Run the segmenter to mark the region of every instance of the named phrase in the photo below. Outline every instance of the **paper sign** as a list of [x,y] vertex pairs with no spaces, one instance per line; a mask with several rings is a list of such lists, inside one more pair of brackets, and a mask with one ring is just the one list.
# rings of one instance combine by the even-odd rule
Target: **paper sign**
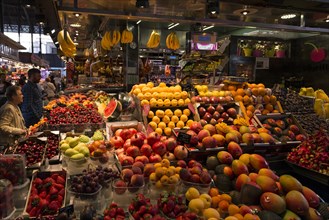
[[182,144],[188,144],[190,143],[191,135],[181,132],[179,132],[177,138],[177,142],[180,142]]

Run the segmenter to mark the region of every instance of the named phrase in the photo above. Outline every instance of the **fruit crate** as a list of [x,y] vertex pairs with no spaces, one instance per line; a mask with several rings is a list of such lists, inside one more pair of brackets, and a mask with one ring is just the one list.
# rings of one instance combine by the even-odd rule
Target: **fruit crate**
[[[58,147],[59,146],[60,138],[60,131],[57,131],[45,130],[42,132],[38,132],[34,134],[35,137],[42,138],[47,138],[47,142],[48,144],[46,154],[46,161],[48,158],[48,163],[51,164],[58,164],[60,161],[61,154]],[[50,139],[48,138],[51,137]]]
[[[34,186],[33,181],[37,178],[41,178],[39,179],[43,180],[49,177],[50,177],[54,174],[59,174],[57,175],[65,176],[64,195],[62,205],[60,208],[64,207],[66,203],[66,195],[67,197],[66,189],[68,185],[68,176],[66,171],[64,170],[60,170],[62,171],[46,171],[42,172],[38,171],[34,171],[32,175],[31,182],[29,189],[28,194],[26,198],[26,201],[23,213],[21,214],[25,217],[23,218],[34,219],[39,219],[39,217],[30,217],[29,213],[27,211],[29,200],[29,199],[31,195],[32,186]],[[49,218],[50,217],[56,216],[59,214],[58,212],[53,215],[48,215]],[[47,216],[42,216],[46,218]]]
[[292,168],[294,172],[300,175],[308,178],[318,182],[327,186],[329,186],[329,175],[323,174],[313,170],[308,169],[291,162],[287,160],[284,161]]
[[253,125],[257,128],[264,128],[270,131],[273,136],[274,133],[275,143],[276,145],[293,144],[293,145],[297,144],[297,145],[301,143],[308,136],[292,114],[288,113],[270,113],[272,114],[262,115],[258,114],[254,115],[250,122]]
[[144,126],[142,122],[140,122],[133,120],[135,121],[131,121],[113,122],[107,122],[106,125],[106,134],[107,140],[110,140],[111,137],[113,137],[116,131],[116,130],[120,129],[129,128],[134,128],[139,132],[146,133],[145,127]]
[[[34,170],[35,169],[40,169],[44,162],[47,148],[47,141],[43,138],[33,137],[29,137],[29,138],[20,142],[13,147],[7,149],[6,154],[21,154],[25,156],[26,162],[26,169]],[[28,158],[31,156],[35,156],[38,153],[38,158],[34,158],[37,162],[33,163],[32,158]],[[41,145],[40,146],[41,150],[39,152],[36,150],[38,150],[35,144]],[[21,151],[20,149],[22,145],[26,148]],[[33,147],[27,145],[33,142]]]

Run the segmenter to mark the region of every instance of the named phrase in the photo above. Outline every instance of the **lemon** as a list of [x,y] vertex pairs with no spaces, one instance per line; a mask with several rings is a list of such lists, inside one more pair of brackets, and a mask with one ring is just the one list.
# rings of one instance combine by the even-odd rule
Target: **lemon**
[[164,116],[164,111],[162,110],[156,110],[155,115],[160,118],[163,118]]
[[220,92],[216,90],[214,91],[213,92],[213,96],[218,97],[219,97],[219,94]]
[[166,92],[162,92],[160,93],[159,94],[159,98],[164,100],[165,98],[166,100],[167,94]]
[[183,128],[185,125],[186,124],[182,121],[178,121],[176,124],[176,127],[181,128]]
[[158,189],[162,189],[163,185],[162,187],[162,184],[160,180],[158,180],[155,185],[156,188]]
[[157,180],[156,173],[154,172],[150,174],[149,179],[151,182],[156,182]]
[[164,114],[170,118],[173,116],[173,113],[171,109],[166,109],[164,113],[166,113]]
[[162,167],[162,165],[159,161],[158,163],[155,163],[154,166],[155,169],[159,167]]
[[191,112],[189,109],[184,109],[183,112],[184,115],[189,116],[190,116]]
[[174,94],[174,98],[178,100],[181,98],[181,93],[179,92],[175,92]]
[[178,102],[178,106],[184,106],[185,103],[183,99],[179,99]]
[[174,86],[170,86],[169,89],[170,92],[173,93],[175,92],[175,87]]
[[206,85],[202,85],[201,87],[203,92],[207,92],[208,90],[208,86]]
[[184,102],[185,102],[185,105],[189,105],[187,104],[191,103],[191,100],[188,98],[186,98]]
[[178,103],[176,99],[172,99],[171,102],[171,106],[175,107],[175,105],[176,107]]
[[209,91],[204,94],[208,97],[214,96],[213,95],[213,93]]
[[152,119],[152,121],[153,121],[158,124],[160,122],[160,118],[158,116],[154,116]]
[[156,128],[155,131],[157,133],[160,135],[162,135],[163,131],[161,128]]
[[170,122],[170,117],[166,115],[162,118],[162,121],[167,124]]
[[181,94],[182,99],[184,99],[188,98],[188,94],[187,91],[182,91]]
[[166,127],[164,130],[164,134],[167,136],[171,136],[172,132],[172,129],[170,127]]
[[157,100],[155,99],[151,99],[149,103],[150,103],[150,107],[156,107],[157,103]]
[[161,84],[160,82],[158,86],[161,87],[166,87],[166,84],[163,82],[161,82]]
[[167,127],[165,122],[159,122],[158,124],[158,128],[161,128],[163,130]]
[[149,121],[149,125],[154,131],[157,127],[157,123],[153,121],[151,121],[150,123]]
[[195,88],[196,89],[197,89],[199,93],[202,89],[201,86],[202,85],[196,85]]
[[149,82],[145,85],[148,87],[151,88],[155,87],[154,86],[153,82]]
[[157,99],[159,98],[159,93],[157,92],[153,92],[152,94],[152,98]]
[[169,107],[171,105],[171,101],[169,99],[165,99],[164,101],[164,105],[165,107]]
[[174,94],[172,92],[168,92],[167,94],[167,98],[170,100],[172,100],[174,98]]
[[140,92],[141,94],[141,90],[139,88],[135,88],[137,89],[134,89],[133,94],[137,96]]
[[144,94],[151,91],[151,89],[150,88],[145,86],[145,87],[142,88],[142,91]]
[[144,98],[141,102],[142,107],[144,105],[149,105],[149,101],[145,99]]
[[144,98],[144,97],[143,93],[138,93],[137,97],[141,100],[145,99]]
[[188,120],[186,123],[187,126],[190,126],[193,122],[193,120]]
[[149,111],[148,116],[147,117],[152,119],[154,116],[154,112],[153,111]]
[[182,111],[180,109],[176,109],[174,112],[174,116],[175,115],[179,117],[182,115]]
[[169,122],[167,126],[171,129],[175,128],[175,122],[171,121],[172,122]]
[[144,99],[150,100],[152,97],[152,93],[148,92],[147,91],[144,95]]
[[163,100],[162,99],[158,99],[157,101],[157,105],[158,107],[162,107],[163,105]]
[[184,123],[187,122],[188,118],[184,113],[182,116],[181,114],[180,121],[183,121]]
[[182,89],[180,85],[176,85],[175,88],[175,92],[181,92],[182,90]]
[[176,123],[180,120],[179,119],[176,115],[174,115],[171,117],[171,121],[175,123]]

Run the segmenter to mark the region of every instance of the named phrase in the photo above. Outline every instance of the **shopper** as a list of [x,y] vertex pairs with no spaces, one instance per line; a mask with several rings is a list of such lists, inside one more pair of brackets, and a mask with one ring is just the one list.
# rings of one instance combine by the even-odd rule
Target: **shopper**
[[0,108],[0,146],[12,146],[16,143],[14,142],[28,133],[24,124],[24,119],[22,115],[21,111],[18,106],[20,104],[23,102],[23,95],[21,89],[21,87],[17,86],[11,86],[6,89],[6,97],[8,101]]
[[44,84],[43,82],[43,87],[45,94],[46,92],[47,98],[49,101],[55,98],[56,92],[56,88],[54,84],[52,83],[50,78],[48,78],[50,77],[46,78]]
[[1,74],[0,77],[0,107],[5,104],[5,103],[7,100],[5,96],[4,95],[6,90],[10,85],[11,87],[11,83],[6,80],[6,76],[5,74]]
[[39,69],[33,68],[28,71],[28,82],[23,86],[22,91],[24,98],[23,102],[21,106],[22,113],[24,117],[26,125],[26,127],[28,127],[35,124],[41,119],[43,111],[43,102],[42,98],[43,98],[42,92],[38,83],[40,82],[41,77],[41,73]]

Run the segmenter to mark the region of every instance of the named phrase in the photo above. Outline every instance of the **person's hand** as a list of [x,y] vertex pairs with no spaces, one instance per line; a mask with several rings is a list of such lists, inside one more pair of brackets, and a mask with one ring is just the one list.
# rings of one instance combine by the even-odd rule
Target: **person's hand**
[[21,131],[21,135],[22,135],[26,136],[28,132],[27,133],[27,129],[22,129]]

